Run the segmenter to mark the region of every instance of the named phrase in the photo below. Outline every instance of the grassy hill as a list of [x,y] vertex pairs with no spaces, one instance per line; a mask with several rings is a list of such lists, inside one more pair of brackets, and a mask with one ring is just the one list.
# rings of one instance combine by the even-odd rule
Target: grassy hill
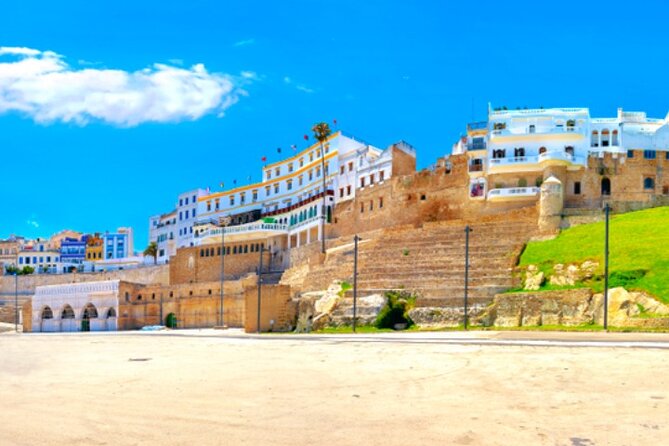
[[[669,303],[669,206],[612,216],[610,223],[610,286],[624,286],[629,289],[645,290],[660,300]],[[599,274],[603,274],[604,264],[604,222],[573,227],[565,230],[555,239],[546,241],[529,243],[520,260],[520,266],[537,265],[545,272],[550,272],[553,264],[560,263],[566,264],[596,259],[600,264]],[[602,277],[598,278],[582,286],[590,286],[597,290],[603,289]]]

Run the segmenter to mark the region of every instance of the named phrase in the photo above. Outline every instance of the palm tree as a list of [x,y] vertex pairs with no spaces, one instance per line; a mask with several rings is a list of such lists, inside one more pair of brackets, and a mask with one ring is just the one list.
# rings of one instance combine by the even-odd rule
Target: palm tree
[[322,252],[324,255],[325,251],[325,230],[326,194],[326,180],[324,143],[332,133],[329,125],[325,122],[320,122],[315,124],[312,128],[314,134],[314,138],[320,142],[321,158],[322,163],[321,170],[323,181],[323,201],[321,213],[321,230]]
[[154,265],[157,264],[158,248],[156,241],[152,241],[143,252],[144,256],[152,256],[154,259]]

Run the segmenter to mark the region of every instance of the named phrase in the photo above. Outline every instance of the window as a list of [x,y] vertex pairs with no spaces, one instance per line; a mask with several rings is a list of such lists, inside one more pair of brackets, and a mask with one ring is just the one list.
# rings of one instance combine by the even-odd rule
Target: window
[[618,146],[618,130],[613,130],[612,135],[612,146]]
[[313,178],[313,170],[310,170],[308,173],[308,178],[310,182]]
[[575,182],[574,185],[574,194],[576,195],[580,195],[581,193],[581,183],[579,182]]
[[595,130],[592,132],[591,139],[591,147],[598,147],[599,145],[599,134],[597,130]]
[[288,172],[293,172],[293,163],[289,163],[288,166]]
[[379,208],[383,208],[383,197],[379,197]]
[[522,148],[514,148],[514,157],[524,157],[525,155],[525,148],[521,147]]
[[243,193],[240,193],[240,204],[244,204],[245,202],[245,193],[241,192]]
[[[216,198],[218,199],[215,199],[215,209],[218,210],[219,210],[220,206],[220,199]],[[210,202],[209,205],[210,207]],[[209,208],[208,210],[210,210]]]
[[547,151],[546,147],[540,147],[539,152],[538,152],[540,155],[546,153]]
[[656,151],[652,150],[644,150],[644,158],[647,159],[656,159]]
[[292,190],[292,180],[288,180],[287,183],[287,190]]
[[655,188],[655,183],[654,178],[648,177],[644,179],[644,189],[649,190],[654,190]]
[[534,134],[536,130],[536,129],[535,125],[530,125],[529,128],[529,133]]
[[373,211],[373,200],[370,200],[369,209],[371,211]]
[[279,193],[280,187],[280,183],[275,183],[274,186],[274,193],[277,194]]
[[629,158],[633,158],[634,156],[634,151],[632,150],[627,150],[627,157]]
[[258,190],[253,190],[252,193],[252,201],[257,201],[258,197]]
[[374,183],[374,174],[371,174],[370,177],[370,185],[373,185]]
[[211,211],[211,201],[207,201],[207,211]]
[[610,133],[608,129],[604,129],[601,133],[601,146],[604,147],[608,147],[609,145],[609,139]]
[[280,176],[280,167],[276,167],[275,170],[275,174],[277,177]]
[[339,191],[339,195],[341,199],[344,195],[344,188],[340,188]]
[[365,187],[365,178],[363,177],[361,178],[360,179],[360,187],[363,188]]
[[266,170],[266,178],[267,180],[271,179],[272,176],[271,171],[272,170],[268,170],[267,172]]
[[271,188],[270,186],[266,186],[265,189],[266,196],[270,196],[271,194]]
[[321,175],[321,170],[320,166],[316,168],[316,177],[320,177]]
[[185,205],[188,205],[189,204],[189,200],[187,196],[185,200]]
[[179,202],[179,206],[183,206],[183,199],[180,199]]
[[379,174],[379,182],[383,182],[384,180],[384,171],[380,171]]
[[360,213],[364,213],[364,203],[361,203],[360,206]]
[[303,167],[304,163],[304,158],[300,158],[299,161],[300,168],[301,167]]
[[669,160],[669,151],[665,152],[665,159],[668,160]]
[[574,147],[572,146],[566,146],[565,148],[565,152],[570,155],[573,156],[574,154]]
[[348,169],[349,173],[351,171],[353,171],[353,162],[349,162],[348,165]]
[[497,159],[500,158],[505,158],[505,149],[499,149],[493,151],[493,158]]
[[345,172],[345,166],[343,165],[341,166],[340,167],[340,173],[342,176]]
[[347,195],[351,195],[351,185],[349,185],[346,187],[347,193]]
[[194,195],[192,198],[192,203],[195,204],[196,200],[196,196]]
[[229,197],[229,200],[230,206],[234,206],[235,204],[235,199],[234,195],[233,195]]
[[300,175],[298,178],[298,185],[301,186],[303,185],[303,175]]

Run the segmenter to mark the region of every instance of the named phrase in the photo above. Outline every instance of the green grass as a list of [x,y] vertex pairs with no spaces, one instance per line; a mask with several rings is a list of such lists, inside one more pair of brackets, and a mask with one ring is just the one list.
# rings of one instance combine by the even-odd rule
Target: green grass
[[[610,285],[646,291],[665,303],[669,303],[669,232],[666,228],[669,224],[669,207],[660,207],[651,209],[612,216],[610,223]],[[520,266],[536,265],[546,273],[551,274],[553,265],[559,263],[580,263],[586,260],[594,260],[600,263],[598,274],[603,274],[604,264],[604,222],[573,227],[565,230],[556,239],[538,242],[530,242],[521,256]],[[603,285],[601,276],[586,284],[596,290],[602,289]]]

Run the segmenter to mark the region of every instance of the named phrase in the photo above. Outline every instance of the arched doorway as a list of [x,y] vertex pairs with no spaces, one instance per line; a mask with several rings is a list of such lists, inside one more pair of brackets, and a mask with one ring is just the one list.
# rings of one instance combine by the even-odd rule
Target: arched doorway
[[72,308],[68,303],[63,308],[61,312],[61,320],[60,331],[67,332],[77,331],[77,329],[74,310]]
[[90,320],[95,319],[99,316],[98,315],[96,307],[91,303],[90,303],[85,306],[82,317],[81,327],[81,331],[91,331]]
[[173,313],[169,313],[166,318],[166,324],[165,322],[166,327],[171,328],[177,328],[177,319],[175,314]]
[[601,179],[601,195],[604,196],[610,196],[611,194],[611,182],[609,178],[605,177]]
[[66,304],[61,313],[61,319],[74,319],[75,315],[73,310],[71,306]]
[[50,307],[49,306],[45,306],[42,311],[41,315],[41,319],[43,320],[48,319],[53,319],[53,313]]
[[40,332],[49,331],[53,331],[53,313],[52,309],[48,306],[44,306],[40,314],[41,321],[40,328]]

